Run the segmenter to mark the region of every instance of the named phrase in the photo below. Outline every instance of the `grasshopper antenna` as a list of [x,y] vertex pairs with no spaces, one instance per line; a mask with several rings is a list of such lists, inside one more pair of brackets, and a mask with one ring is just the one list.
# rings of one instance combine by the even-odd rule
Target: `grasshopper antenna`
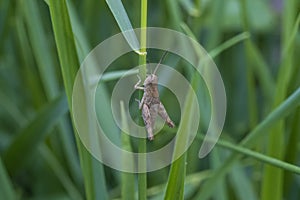
[[166,50],[160,60],[155,69],[153,74],[156,74],[156,72],[163,59],[165,58],[168,52],[167,50]]
[[[150,63],[150,62],[147,57],[146,62],[147,67]],[[150,74],[152,74],[151,68],[150,70]]]

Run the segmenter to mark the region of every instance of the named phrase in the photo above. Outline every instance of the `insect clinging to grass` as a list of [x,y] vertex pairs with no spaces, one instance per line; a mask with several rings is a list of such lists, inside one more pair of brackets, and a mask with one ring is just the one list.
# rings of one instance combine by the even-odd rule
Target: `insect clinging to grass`
[[142,109],[142,118],[143,118],[147,133],[148,133],[148,139],[153,141],[154,137],[153,131],[154,131],[155,120],[158,114],[165,122],[166,122],[169,127],[175,127],[174,123],[173,122],[170,118],[164,106],[161,102],[159,96],[158,87],[158,78],[156,74],[156,72],[159,66],[166,55],[168,51],[166,51],[160,60],[155,69],[154,72],[147,76],[143,84],[143,87],[138,85],[141,83],[141,79],[138,75],[139,81],[135,84],[134,88],[137,89],[144,90],[144,92],[143,96],[141,100],[137,100],[139,104],[139,109]]

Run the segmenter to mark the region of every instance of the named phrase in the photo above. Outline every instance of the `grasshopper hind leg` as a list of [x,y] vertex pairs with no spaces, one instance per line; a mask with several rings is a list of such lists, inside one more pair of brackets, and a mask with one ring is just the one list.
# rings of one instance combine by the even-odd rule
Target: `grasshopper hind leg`
[[164,105],[160,102],[159,106],[158,113],[162,118],[164,121],[165,119],[165,121],[169,127],[174,128],[175,126],[175,125],[168,115],[167,111],[165,109]]
[[144,122],[146,130],[148,134],[148,138],[149,140],[153,140],[154,139],[153,130],[154,125],[153,121],[149,107],[145,104],[143,104],[142,107],[142,115]]

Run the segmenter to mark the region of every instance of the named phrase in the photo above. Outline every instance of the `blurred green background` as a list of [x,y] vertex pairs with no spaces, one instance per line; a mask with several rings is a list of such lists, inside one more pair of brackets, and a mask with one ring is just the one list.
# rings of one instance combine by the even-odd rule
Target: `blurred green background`
[[[138,28],[148,15],[147,26],[168,28],[180,31],[196,39],[210,54],[220,70],[225,85],[227,97],[227,113],[225,127],[220,140],[212,152],[205,159],[198,159],[198,151],[203,139],[202,133],[205,128],[201,128],[196,139],[186,153],[170,166],[157,171],[144,174],[132,174],[120,172],[103,165],[91,156],[81,143],[73,128],[69,110],[75,74],[86,55],[103,40],[119,32],[124,24],[116,22],[117,17],[124,18],[118,11],[122,11],[122,7],[115,7],[111,1],[95,0],[78,1],[74,0],[0,0],[0,178],[0,199],[152,199],[205,199],[228,200],[236,199],[295,200],[300,198],[299,155],[300,123],[300,72],[298,56],[300,53],[300,1],[294,0],[150,0],[122,0],[123,5],[133,28]],[[122,57],[109,68],[110,75],[106,83],[107,88],[102,88],[99,94],[107,100],[98,104],[99,119],[106,114],[112,89],[121,72],[146,61],[145,58],[133,52]],[[112,138],[127,148],[137,151],[157,149],[166,144],[174,136],[175,131],[167,128],[151,143],[126,137],[109,120],[106,124]],[[192,82],[202,103],[204,119],[204,127],[210,115],[209,102],[206,95],[201,95],[206,89],[200,77],[194,77],[192,72],[183,68],[186,63],[170,54],[164,62],[180,71]],[[178,124],[182,113],[178,112],[177,101],[169,101],[175,97],[170,91],[160,88],[163,102],[175,102],[166,106],[172,119]],[[132,116],[137,122],[141,121],[134,99],[140,94],[136,92],[132,98],[131,111]],[[147,59],[151,62],[157,62],[163,53],[149,49]],[[115,9],[118,15],[113,15],[110,9]]]

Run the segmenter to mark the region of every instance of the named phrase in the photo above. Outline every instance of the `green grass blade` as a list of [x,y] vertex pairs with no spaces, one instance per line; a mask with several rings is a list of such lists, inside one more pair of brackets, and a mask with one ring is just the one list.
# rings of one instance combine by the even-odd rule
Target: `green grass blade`
[[[171,200],[179,199],[183,199],[184,195],[184,185],[186,173],[186,154],[187,154],[184,150],[190,134],[190,129],[192,121],[192,117],[194,117],[192,114],[194,109],[192,93],[191,89],[188,93],[185,101],[184,108],[182,115],[182,119],[177,131],[176,138],[173,155],[173,160],[175,160],[172,164],[171,167],[165,193],[164,199]],[[195,88],[196,78],[193,78],[192,84]],[[184,154],[179,157],[180,152],[185,152]],[[177,160],[174,159],[178,158]]]
[[101,76],[101,81],[105,82],[109,81],[116,80],[124,76],[124,75],[128,76],[138,74],[138,70],[129,70],[131,71],[125,70],[117,70],[119,71],[115,71],[104,73],[102,77]]
[[[72,199],[82,199],[82,198],[76,187],[74,185],[68,176],[67,172],[65,172],[65,169],[60,165],[58,161],[45,144],[40,144],[39,149],[39,151],[46,160],[47,162],[54,171],[57,176],[57,177],[61,182]],[[16,114],[12,114],[10,110],[10,109],[7,110],[7,113],[12,116],[17,115],[15,122],[20,125],[27,121],[20,111],[16,108],[13,109],[16,109]],[[67,101],[65,97],[65,102]],[[7,106],[6,104],[2,104],[6,106]],[[10,107],[9,104],[8,108]],[[56,119],[56,118],[57,117],[53,118]],[[38,134],[40,134],[39,131]],[[11,198],[6,198],[9,199]]]
[[133,28],[130,21],[125,9],[123,5],[121,0],[106,0],[106,2],[110,9],[116,21],[124,36],[128,43],[135,52],[139,54],[143,54],[143,52],[140,52],[140,45],[136,35],[134,31],[132,31]]
[[45,145],[40,145],[39,147],[39,151],[48,164],[52,169],[57,178],[58,178],[68,193],[71,199],[76,199],[81,200],[83,199],[80,193],[77,189],[76,187],[70,179],[68,175],[58,161],[49,148]]
[[178,200],[183,199],[184,195],[184,186],[186,167],[185,168],[186,158],[186,153],[184,153],[181,157],[172,163],[166,190],[164,197],[165,200]]
[[197,8],[193,1],[189,0],[179,0],[179,1],[184,9],[186,10],[189,15],[195,17],[199,17],[200,14],[199,9],[200,8]]
[[[260,83],[262,84],[263,91],[267,98],[268,102],[270,102],[273,98],[273,92],[275,88],[275,84],[273,80],[266,64],[258,50],[255,46],[251,40],[250,41],[248,46],[250,57],[251,55],[251,62],[253,66],[255,71],[254,71],[258,78]],[[248,32],[244,32],[242,33],[237,35],[221,44],[209,52],[209,55],[213,58],[217,57],[219,54],[243,40],[250,38],[250,33]],[[186,23],[182,22],[181,24],[181,28],[183,29],[186,34],[195,39],[197,38],[195,36],[189,27]]]
[[224,11],[225,1],[223,0],[216,0],[211,2],[212,4],[212,11],[211,15],[212,15],[211,19],[212,23],[209,24],[209,35],[207,41],[205,41],[205,45],[204,45],[208,51],[209,51],[216,47],[221,41],[222,34],[221,30],[221,26],[222,20],[219,19],[222,19],[224,16],[225,9]]
[[1,198],[6,199],[12,200],[17,199],[16,196],[15,191],[14,191],[12,182],[10,180],[7,172],[4,165],[3,164],[1,157],[0,160],[0,183],[1,187],[0,188]]
[[168,0],[166,2],[168,11],[169,13],[169,17],[173,27],[178,30],[181,28],[179,26],[182,21],[182,15],[180,11],[180,7],[179,6],[178,1]]
[[[298,1],[294,0],[289,1],[285,1],[283,5],[283,20],[282,39],[282,43],[283,49],[281,53],[282,55],[282,63],[279,69],[277,80],[275,100],[273,105],[275,107],[283,101],[288,93],[288,89],[292,75],[296,71],[296,67],[293,62],[294,58],[293,51],[295,47],[295,42],[292,42],[293,45],[289,46],[290,37],[293,33],[294,28],[295,30],[294,23],[297,27],[297,22],[295,18],[297,14],[297,6]],[[262,191],[261,196],[262,200],[268,200],[270,199],[279,200],[283,198],[283,170],[266,165],[264,169],[263,182],[262,187]],[[284,159],[285,149],[285,133],[286,127],[284,122],[280,120],[271,130],[272,134],[269,135],[268,144],[267,154],[273,157],[280,159]],[[289,53],[285,54],[284,49],[289,49]]]
[[[101,84],[97,89],[96,95],[96,99],[100,99],[101,103],[97,103],[96,110],[97,116],[100,122],[103,122],[103,126],[104,130],[110,130],[109,138],[116,144],[120,144],[119,129],[115,125],[110,107],[110,100],[108,92],[106,87]],[[85,28],[81,24],[75,9],[71,1],[68,1],[68,5],[70,16],[71,23],[75,38],[75,42],[78,54],[79,59],[82,63],[85,58],[89,53],[91,49],[86,34],[82,31]],[[101,78],[101,82],[109,81],[121,76],[121,71],[114,72],[110,72],[103,74],[104,78]],[[100,167],[99,163],[93,163],[96,165],[95,168]],[[106,191],[100,191],[100,193],[104,193]],[[99,169],[95,171],[103,171]],[[106,115],[101,114],[106,112]]]
[[[273,95],[272,90],[273,92],[275,88],[275,84],[273,79],[272,78],[267,65],[263,57],[256,46],[255,46],[253,41],[249,38],[250,39],[245,41],[246,57],[247,62],[249,66],[246,67],[250,68],[248,70],[249,73],[248,76],[248,87],[250,91],[249,95],[254,95],[253,82],[253,78],[249,77],[255,75],[258,77],[259,81],[262,85],[262,88],[264,92],[264,94],[267,100],[267,104],[270,104],[273,99]],[[240,2],[241,6],[242,16],[242,20],[243,26],[245,31],[250,31],[249,19],[248,12],[249,10],[247,6],[248,5],[246,0],[243,0]],[[252,125],[252,126],[256,123],[257,119],[255,119],[257,114],[253,112],[250,112],[250,118]],[[256,107],[254,98],[253,96],[251,102],[249,102],[250,110],[254,109],[250,107]]]
[[[146,49],[147,43],[147,32],[145,28],[147,27],[148,2],[147,0],[142,0],[141,3],[141,17],[140,22],[142,30],[141,33],[140,38],[141,44],[140,49],[141,47],[141,52],[145,52],[148,50]],[[141,200],[146,200],[147,198],[147,173],[139,173],[138,176],[138,199]],[[147,70],[146,65],[147,57],[145,53],[140,55],[139,56],[139,74],[143,81],[146,77]],[[142,153],[147,152],[147,148],[146,144],[147,140],[146,138],[139,138],[138,141],[138,152]],[[143,156],[139,158],[138,163],[138,168],[143,171],[146,171],[147,161],[147,160],[146,156]],[[142,93],[140,90],[139,95],[140,100],[142,97]],[[140,119],[140,123],[143,123],[141,117]]]
[[283,50],[283,55],[284,57],[288,55],[286,54],[289,54],[294,46],[295,39],[297,35],[300,23],[300,12],[299,12],[295,23],[291,32],[291,34],[288,38],[288,41],[287,41],[285,46]]
[[10,98],[8,98],[1,90],[0,93],[0,107],[4,109],[8,115],[10,115],[13,120],[18,123],[18,126],[23,126],[26,122],[26,121],[22,115],[21,111],[14,105]]
[[252,40],[249,40],[246,44],[247,47],[249,52],[250,59],[250,63],[253,68],[255,75],[257,76],[258,80],[262,87],[263,93],[266,99],[266,103],[270,105],[274,98],[274,95],[273,90],[274,92],[276,86],[273,77],[272,77],[268,66],[266,62],[258,49],[255,45]]
[[[122,172],[121,177],[121,196],[123,200],[131,200],[135,199],[135,175],[132,173]],[[122,143],[122,149],[127,151],[132,152],[132,149],[129,135],[127,135],[128,133],[123,132],[121,133]],[[128,130],[128,124],[125,112],[124,101],[120,102],[121,114],[121,118],[122,122],[123,130]],[[134,161],[133,157],[129,158],[125,156],[122,160],[122,165],[134,165]]]
[[[205,170],[200,172],[190,174],[186,176],[185,181],[185,192],[186,190],[185,195],[184,199],[190,199],[191,196],[193,196],[193,191],[195,191],[197,190],[197,186],[210,177],[211,173],[211,171],[207,170]],[[164,192],[165,184],[160,184],[150,188],[147,190],[148,196],[150,196],[152,197],[147,199],[159,200],[163,199],[164,195]],[[187,190],[190,190],[189,193]]]
[[[82,160],[84,175],[86,179],[86,183],[85,187],[86,189],[87,197],[93,199],[97,199],[101,198],[104,199],[108,199],[108,195],[106,187],[106,183],[103,165],[99,161],[94,158],[84,149],[80,154],[87,154]],[[96,99],[100,99],[102,103],[97,103],[96,107],[97,119],[103,123],[103,130],[110,130],[109,139],[116,144],[120,144],[119,129],[115,125],[113,119],[112,113],[110,107],[110,102],[109,95],[106,88],[102,86],[99,86],[96,93]],[[71,1],[67,1],[70,14],[70,18],[72,27],[74,34],[75,39],[75,43],[77,50],[79,59],[82,63],[87,55],[91,49],[88,39],[87,35],[82,31],[85,29],[80,22],[78,14],[76,11],[74,6]],[[104,115],[101,113],[107,113]]]
[[[256,99],[255,81],[254,76],[254,71],[250,64],[251,58],[249,46],[250,45],[250,41],[248,40],[246,41],[245,42],[245,58],[246,64],[245,62],[246,67],[247,89],[247,95],[248,99],[247,103],[249,116],[249,124],[250,128],[252,128],[257,124],[258,120],[258,107]],[[243,1],[240,1],[242,23],[243,25],[244,31],[250,31],[249,26],[248,11],[247,7],[246,0],[241,0]]]
[[247,32],[242,32],[244,33],[241,33],[224,42],[217,47],[213,49],[209,52],[209,55],[213,58],[214,58],[221,53],[231,47],[244,40],[249,38],[250,36],[251,35]]
[[[211,154],[209,158],[210,160],[210,164],[212,169],[216,169],[222,166],[222,164],[224,157],[225,153],[220,150],[220,148],[214,148],[211,152]],[[225,181],[227,180],[223,178],[222,177],[216,185],[215,184],[216,191],[213,196],[214,199],[223,200],[228,200],[228,192],[227,190],[228,188]]]
[[254,191],[253,185],[251,185],[251,180],[247,177],[247,173],[245,172],[239,162],[237,164],[233,166],[232,171],[229,176],[232,187],[233,188],[234,188],[237,198],[237,199],[242,200],[256,200],[258,199],[257,195]]
[[[244,40],[249,38],[250,36],[251,35],[247,32],[243,32],[243,33],[237,35],[228,40],[221,44],[217,47],[213,49],[209,52],[209,55],[213,58],[217,57],[220,54],[224,51],[235,45],[240,42]],[[195,35],[186,23],[182,22],[181,25],[181,27],[188,36],[193,38],[196,39]]]
[[68,109],[66,98],[65,96],[62,96],[51,102],[38,113],[34,119],[34,120],[29,123],[25,128],[21,130],[17,137],[15,137],[13,141],[5,152],[3,158],[6,166],[10,173],[15,173],[22,165],[30,155],[36,149],[37,145],[43,141],[46,135],[53,127],[63,115],[67,113]]
[[88,39],[84,31],[83,32],[84,28],[83,25],[82,25],[77,12],[72,2],[73,1],[68,0],[66,1],[70,17],[71,26],[73,31],[75,42],[77,53],[78,59],[79,57],[79,62],[83,62],[85,58],[91,50],[90,43],[89,45]]
[[[263,133],[270,130],[274,125],[277,122],[281,120],[291,113],[295,108],[299,106],[300,102],[300,87],[286,100],[273,111],[260,123],[249,133],[247,137],[240,142],[240,145],[247,147],[249,147],[258,140],[259,137],[263,136]],[[220,177],[224,176],[231,168],[235,162],[239,157],[238,153],[233,153],[224,163],[222,167],[217,170],[210,180],[209,180],[202,186],[201,191],[197,196],[197,199],[205,200],[209,198],[213,194],[214,190],[214,186]]]
[[[71,102],[73,85],[76,74],[79,67],[79,56],[77,55],[76,48],[77,47],[75,43],[73,32],[77,30],[73,29],[72,28],[69,15],[69,11],[65,0],[59,1],[53,0],[49,0],[50,11],[54,33],[59,57],[64,81],[65,89],[67,94],[69,106],[70,108],[72,104]],[[85,181],[86,198],[89,200],[102,198],[103,199],[107,199],[108,195],[107,195],[104,172],[103,167],[100,163],[93,158],[83,145],[75,133],[76,140]],[[72,18],[74,19],[73,23],[77,23],[76,19]],[[80,58],[84,58],[81,55]],[[76,35],[79,36],[80,34]]]
[[25,20],[29,32],[29,36],[33,51],[37,64],[42,82],[48,99],[53,99],[58,95],[59,91],[58,81],[55,72],[54,64],[53,59],[51,55],[51,50],[47,44],[48,42],[45,31],[43,28],[42,17],[38,9],[36,1],[32,1],[26,2],[20,1],[20,7],[22,7],[24,12]]
[[49,5],[52,22],[57,49],[61,67],[62,71],[65,88],[68,100],[69,105],[73,105],[71,103],[73,85],[76,73],[79,68],[79,63],[74,40],[73,31],[70,23],[69,14],[65,0],[59,1],[50,0]]
[[[52,99],[59,95],[60,91],[58,78],[57,78],[53,60],[52,50],[48,44],[48,38],[46,38],[46,32],[43,27],[42,16],[39,11],[37,2],[33,1],[28,2],[21,2],[21,5],[24,11],[25,19],[29,31],[29,35],[33,50],[34,54],[45,91],[47,98],[51,100]],[[76,150],[72,142],[73,139],[71,135],[73,133],[70,129],[69,122],[66,118],[58,124],[58,128],[60,132],[59,136],[62,142],[64,158],[68,161],[68,166],[71,171],[72,176],[80,188],[82,181],[82,177],[80,173],[80,169],[78,160],[76,156]]]
[[18,43],[18,47],[20,51],[20,59],[23,64],[24,68],[24,72],[23,70],[22,73],[24,77],[24,84],[29,92],[34,98],[32,98],[31,103],[35,108],[40,108],[43,104],[45,101],[45,97],[42,84],[41,83],[39,76],[35,75],[39,73],[38,72],[34,63],[33,53],[30,48],[28,48],[30,45],[28,37],[28,31],[26,31],[24,20],[23,13],[19,7],[19,15],[16,19],[15,22],[16,32],[16,36]]
[[[289,139],[287,143],[286,154],[286,159],[285,157],[286,162],[295,164],[297,163],[298,149],[298,142],[300,138],[300,125],[299,121],[300,117],[300,108],[298,108],[296,112],[291,118],[291,126],[290,135]],[[294,174],[290,172],[285,172],[284,182],[285,184],[284,188],[286,193],[288,193],[293,183],[293,182]]]
[[0,33],[0,39],[3,41],[6,33],[6,29],[8,28],[9,17],[10,13],[12,4],[12,2],[8,0],[5,0],[0,2]]
[[[237,153],[251,157],[260,161],[267,164],[283,169],[292,173],[300,174],[300,167],[297,166],[281,160],[271,157],[244,147],[221,139],[219,139],[216,144],[221,147],[231,150]],[[201,135],[197,137],[201,140],[204,140],[204,136],[202,135]],[[212,141],[214,141],[213,138]]]

